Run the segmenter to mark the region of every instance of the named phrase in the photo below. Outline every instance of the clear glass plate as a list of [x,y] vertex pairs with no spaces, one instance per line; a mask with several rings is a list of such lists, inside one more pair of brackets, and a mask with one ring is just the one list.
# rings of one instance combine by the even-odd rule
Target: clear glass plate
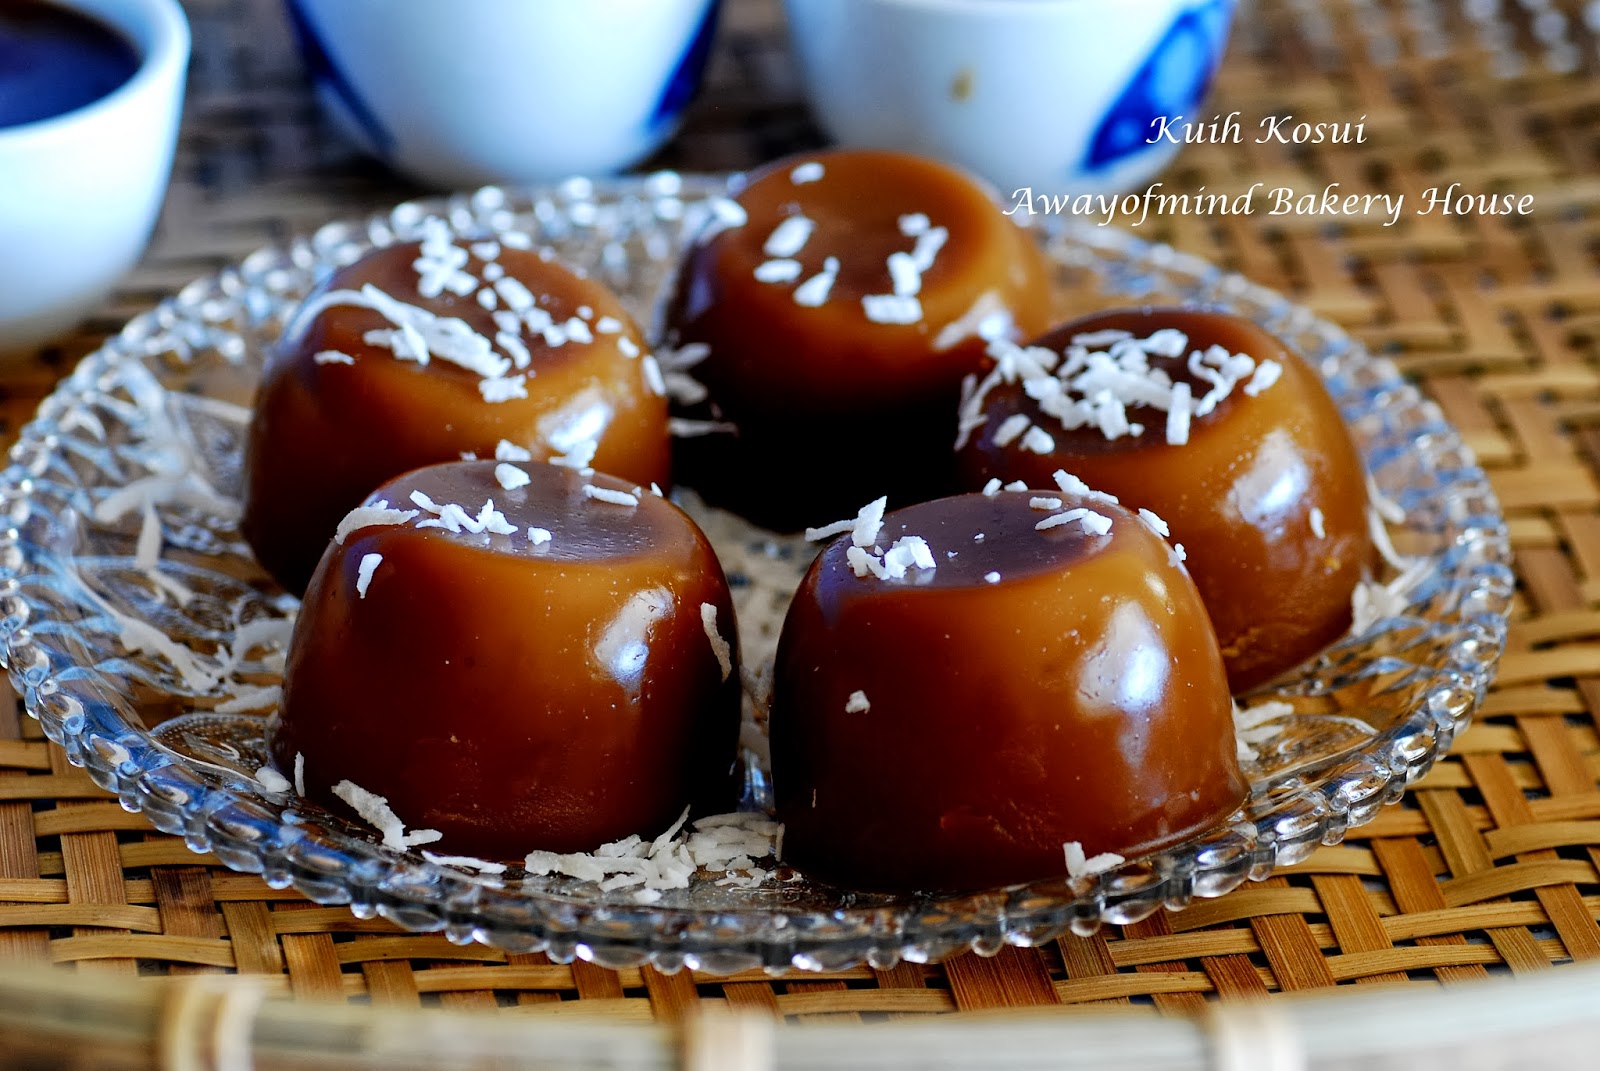
[[[1504,522],[1485,476],[1437,407],[1340,331],[1284,298],[1196,259],[1109,229],[1046,224],[1035,231],[1055,266],[1062,315],[1128,302],[1186,302],[1230,307],[1275,332],[1323,372],[1382,495],[1405,510],[1395,542],[1419,559],[1395,611],[1253,698],[1286,698],[1296,710],[1259,735],[1251,798],[1230,823],[1169,851],[1097,875],[954,897],[887,897],[822,888],[790,872],[754,890],[721,886],[706,876],[650,905],[568,878],[485,877],[379,846],[369,832],[255,781],[295,601],[275,590],[252,560],[236,529],[242,441],[263,350],[319,274],[375,245],[414,235],[427,215],[440,215],[462,234],[521,229],[616,289],[643,322],[651,323],[678,256],[727,180],[663,175],[518,192],[494,190],[407,204],[365,221],[338,223],[197,282],[133,322],[62,382],[24,432],[0,481],[0,633],[11,678],[47,734],[130,810],[269,884],[452,939],[624,967],[649,961],[664,970],[835,969],[865,961],[878,967],[1035,942],[1219,895],[1338,840],[1428,771],[1483,698],[1502,647],[1513,580]],[[702,514],[736,576],[745,652],[757,660],[771,651],[789,589],[815,549],[773,539],[725,515]],[[147,512],[161,525],[165,548],[155,569],[138,552]],[[761,799],[760,766],[752,762],[751,799]]]

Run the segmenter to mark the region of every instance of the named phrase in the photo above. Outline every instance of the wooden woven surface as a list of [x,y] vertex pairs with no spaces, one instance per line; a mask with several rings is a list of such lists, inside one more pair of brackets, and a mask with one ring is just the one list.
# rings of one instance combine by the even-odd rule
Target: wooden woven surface
[[[1358,220],[1277,217],[1157,218],[1140,230],[1294,295],[1394,359],[1438,400],[1489,469],[1511,524],[1522,588],[1499,683],[1477,723],[1405,802],[1303,864],[1226,897],[1090,938],[925,966],[772,979],[611,970],[452,944],[311,903],[219,866],[121,810],[9,709],[0,709],[0,956],[125,975],[236,971],[265,976],[270,990],[299,996],[672,1020],[708,1000],[793,1018],[866,1020],[1018,1005],[1151,1002],[1162,1010],[1190,1010],[1206,999],[1352,984],[1433,985],[1600,958],[1600,484],[1600,174],[1600,85],[1592,77],[1596,51],[1577,4],[1525,3],[1475,22],[1442,1],[1259,2],[1246,8],[1213,98],[1216,111],[1367,122],[1365,144],[1298,148],[1253,144],[1191,147],[1163,180],[1177,190],[1239,191],[1256,182],[1409,194],[1442,184],[1536,196],[1530,218]],[[60,375],[121,321],[183,283],[290,233],[388,204],[415,191],[351,154],[321,122],[292,60],[278,5],[270,0],[188,0],[198,45],[180,160],[161,233],[142,267],[80,335],[0,377],[0,418],[10,436]],[[741,167],[819,139],[804,110],[775,0],[729,0],[710,82],[684,135],[655,163],[705,170]]]

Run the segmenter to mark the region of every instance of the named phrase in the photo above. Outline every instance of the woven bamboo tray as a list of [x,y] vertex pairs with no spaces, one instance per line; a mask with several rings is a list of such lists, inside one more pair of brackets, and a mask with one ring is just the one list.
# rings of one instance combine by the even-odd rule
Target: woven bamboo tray
[[[1520,584],[1509,648],[1482,716],[1416,790],[1337,846],[1231,895],[1100,934],[940,964],[777,978],[611,970],[454,944],[311,903],[224,868],[117,807],[5,701],[0,713],[0,1067],[233,1067],[253,1047],[262,1066],[433,1066],[447,1058],[493,1066],[761,1066],[776,1053],[777,1066],[1068,1066],[1073,1054],[1098,1066],[1369,1067],[1384,1053],[1408,1067],[1459,1066],[1463,1054],[1515,1053],[1546,1066],[1577,1066],[1600,1042],[1589,993],[1600,979],[1600,893],[1600,287],[1600,98],[1595,45],[1575,1],[1472,6],[1426,0],[1247,3],[1212,101],[1215,111],[1367,122],[1360,146],[1194,145],[1162,179],[1175,190],[1239,191],[1255,183],[1407,193],[1447,184],[1536,196],[1529,218],[1334,220],[1300,217],[1156,217],[1139,230],[1288,293],[1393,359],[1438,401],[1489,470],[1510,522]],[[416,192],[351,154],[322,123],[304,87],[274,0],[187,0],[198,43],[184,136],[162,231],[145,262],[81,334],[0,375],[0,433],[11,436],[57,379],[125,319],[184,283],[291,233],[390,204]],[[709,85],[683,136],[650,166],[729,170],[815,143],[773,0],[729,0]],[[1054,1012],[1019,1024],[944,1013],[1043,1007]],[[1371,986],[1383,992],[1328,1003],[1299,992]],[[598,1030],[568,1023],[570,1015],[603,1017]]]

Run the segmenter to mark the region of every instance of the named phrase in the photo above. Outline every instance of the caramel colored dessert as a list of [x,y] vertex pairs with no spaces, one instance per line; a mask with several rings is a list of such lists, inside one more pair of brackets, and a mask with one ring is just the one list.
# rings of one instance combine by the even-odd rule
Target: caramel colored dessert
[[561,456],[641,484],[667,481],[670,466],[666,403],[640,333],[611,291],[510,240],[456,241],[437,226],[425,240],[380,248],[334,274],[309,296],[264,369],[247,446],[243,530],[263,567],[290,592],[302,591],[337,522],[380,483],[410,469],[469,456],[490,457],[503,439],[543,459]]
[[511,465],[485,461],[438,465],[409,473],[383,486],[343,523],[310,582],[291,642],[273,756],[279,769],[295,774],[310,799],[347,812],[351,785],[383,798],[405,827],[428,831],[396,845],[428,844],[439,851],[486,858],[519,857],[530,850],[585,851],[636,832],[647,835],[670,826],[688,805],[711,812],[732,810],[740,698],[735,621],[725,576],[702,532],[677,506],[624,480],[537,463]]
[[1035,242],[1003,213],[986,190],[962,173],[927,159],[892,152],[845,150],[789,158],[755,172],[720,227],[690,250],[667,314],[667,340],[676,347],[675,363],[705,390],[678,391],[678,415],[714,430],[676,442],[676,476],[713,501],[768,527],[794,531],[815,518],[845,512],[886,490],[899,502],[950,492],[949,457],[962,378],[985,369],[987,340],[1028,338],[1048,326],[1050,298],[1047,268]]
[[1071,848],[1103,866],[1173,845],[1226,819],[1244,799],[1224,668],[1198,594],[1171,546],[1145,520],[1080,486],[1076,489],[965,495],[909,506],[827,545],[804,579],[785,621],[778,654],[770,723],[777,815],[786,827],[785,858],[812,876],[844,887],[889,891],[980,889],[1060,876]]
[[1351,624],[1351,593],[1372,555],[1365,470],[1339,413],[1315,371],[1265,330],[1230,314],[1182,309],[1144,308],[1104,312],[1055,328],[1027,349],[998,350],[1001,366],[983,382],[963,413],[964,441],[957,451],[964,487],[977,488],[992,478],[1038,484],[1062,468],[1133,508],[1148,508],[1170,523],[1172,539],[1182,545],[1216,631],[1234,691],[1248,690],[1296,666],[1341,636]]

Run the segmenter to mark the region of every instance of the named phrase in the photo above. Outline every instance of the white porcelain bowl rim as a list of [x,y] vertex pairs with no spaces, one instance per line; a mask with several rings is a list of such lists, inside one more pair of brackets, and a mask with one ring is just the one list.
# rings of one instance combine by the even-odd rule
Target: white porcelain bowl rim
[[[1102,8],[1111,3],[1130,4],[1138,0],[874,0],[879,4],[893,7],[922,9],[939,14],[972,14],[986,17],[1002,15],[1011,16],[1056,15],[1072,9],[1085,9]],[[1155,0],[1164,3],[1168,0]]]
[[152,83],[168,76],[172,68],[186,63],[190,44],[189,24],[177,0],[55,0],[75,12],[108,24],[125,36],[139,38],[130,42],[139,54],[139,65],[129,80],[111,92],[87,104],[63,113],[10,127],[0,127],[0,147],[10,147],[28,138],[47,136],[117,107],[128,98],[149,91]]

